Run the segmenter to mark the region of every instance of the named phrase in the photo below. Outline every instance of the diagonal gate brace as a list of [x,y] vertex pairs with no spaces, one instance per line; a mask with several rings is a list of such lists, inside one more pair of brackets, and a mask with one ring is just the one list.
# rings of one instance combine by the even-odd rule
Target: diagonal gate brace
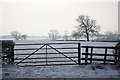
[[61,54],[67,58],[69,58],[69,59],[77,64],[78,64],[76,61],[67,56],[63,53],[59,51],[55,48],[51,46],[49,44],[47,45],[56,51]]
[[31,55],[35,54],[35,52],[36,52],[44,47],[46,44],[44,44],[44,45],[37,49],[32,53],[27,56],[27,57],[23,59],[19,62],[15,65],[17,65],[21,63],[25,60],[29,58]]

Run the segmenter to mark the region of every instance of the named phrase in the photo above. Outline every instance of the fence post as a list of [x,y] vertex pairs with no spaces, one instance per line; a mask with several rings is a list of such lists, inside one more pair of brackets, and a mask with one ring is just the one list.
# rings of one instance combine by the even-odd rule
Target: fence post
[[107,48],[105,48],[105,53],[104,60],[104,64],[106,64],[106,60],[107,52]]
[[78,43],[78,63],[80,66],[81,62],[81,50],[80,43]]
[[85,64],[87,64],[88,54],[88,47],[86,47],[86,53],[85,60]]
[[15,63],[14,62],[14,47],[12,47],[11,50],[11,64]]
[[93,51],[93,47],[91,47],[91,55],[90,62],[92,65],[92,59]]
[[47,43],[46,45],[46,66],[47,64]]
[[115,66],[117,63],[117,51],[115,51],[114,62]]
[[120,53],[116,54],[118,55],[118,61],[117,59],[118,63],[119,64],[117,64],[119,68],[120,66]]

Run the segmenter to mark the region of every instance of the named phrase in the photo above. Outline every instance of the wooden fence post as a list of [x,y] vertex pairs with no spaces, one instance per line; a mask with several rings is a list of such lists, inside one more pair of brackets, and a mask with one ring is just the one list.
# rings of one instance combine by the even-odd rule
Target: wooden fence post
[[120,68],[120,53],[118,53],[118,65]]
[[13,64],[14,62],[14,47],[12,47],[11,50],[11,62],[9,63]]
[[107,52],[107,48],[105,48],[105,53],[104,60],[104,64],[106,64],[106,60]]
[[92,61],[93,51],[93,47],[91,47],[91,55],[90,62],[92,65]]
[[81,62],[81,50],[80,43],[78,43],[78,63],[80,66]]
[[88,47],[86,47],[86,51],[85,54],[86,52],[85,60],[85,64],[87,64],[88,54]]
[[46,45],[46,66],[47,64],[47,43]]
[[117,59],[118,55],[116,54],[119,53],[115,50],[114,62],[115,65],[117,65]]

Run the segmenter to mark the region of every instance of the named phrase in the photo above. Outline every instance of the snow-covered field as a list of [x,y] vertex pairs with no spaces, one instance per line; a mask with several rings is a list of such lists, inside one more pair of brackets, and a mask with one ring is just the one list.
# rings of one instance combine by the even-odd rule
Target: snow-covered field
[[88,42],[74,41],[55,41],[41,40],[14,40],[15,43],[35,43],[33,44],[38,43],[81,43],[81,45],[84,45],[89,46],[87,45],[94,46],[115,46],[116,43],[114,42]]
[[[116,70],[112,67],[109,65],[107,65],[103,66],[103,69],[96,68],[94,69],[91,67],[94,66],[98,63],[94,63],[96,64],[88,65],[68,65],[64,66],[66,65],[60,66],[52,66],[36,67],[21,67],[13,65],[9,65],[3,66],[2,71],[3,74],[2,75],[3,78],[118,78],[118,70]],[[112,42],[87,42],[71,41],[40,41],[34,40],[36,41],[27,40],[25,41],[16,41],[14,42],[18,44],[21,43],[81,43],[82,46],[115,46],[116,43]],[[18,47],[20,46],[14,48],[17,48],[15,49],[20,48],[28,48],[28,46],[22,46]],[[98,49],[94,50],[94,52],[104,52],[104,50],[96,50]],[[15,52],[15,54],[20,53],[27,53],[24,51],[20,51],[22,52]],[[63,45],[65,46],[61,46],[64,47],[69,47],[70,45]],[[77,56],[77,54],[73,54],[75,55],[66,55],[69,56]],[[39,48],[41,46],[34,46],[35,48]],[[71,45],[73,47],[77,47],[77,45]],[[112,50],[107,51],[110,53],[112,53]],[[62,56],[60,55],[51,55],[54,56]],[[28,54],[32,53],[28,51],[27,51]],[[27,57],[25,56],[19,56],[20,57]],[[33,57],[39,57],[37,56],[30,56]],[[53,50],[52,51],[50,50],[49,52],[52,52]],[[64,53],[63,49],[61,52],[63,51]],[[15,56],[15,57],[19,57],[17,56]],[[57,45],[56,47],[58,47]],[[60,45],[59,47],[61,47]],[[83,49],[82,51],[84,51]]]

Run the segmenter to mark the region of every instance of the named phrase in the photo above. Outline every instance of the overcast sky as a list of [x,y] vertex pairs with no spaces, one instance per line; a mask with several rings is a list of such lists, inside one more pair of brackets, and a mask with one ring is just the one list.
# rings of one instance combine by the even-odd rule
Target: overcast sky
[[0,33],[0,35],[9,35],[11,31],[13,31],[15,30],[24,34],[26,34],[30,36],[41,36],[48,35],[49,31],[52,29],[57,29],[60,34],[64,34],[65,31],[68,31],[69,35],[74,29],[75,31],[74,25],[75,27],[78,23],[74,20],[80,15],[86,15],[90,16],[90,18],[94,19],[98,22],[96,23],[101,26],[101,33],[105,32],[106,31],[118,31],[118,2],[107,2],[109,1],[103,2],[90,2],[86,1],[84,2],[80,0],[21,0],[23,1],[15,0],[4,0],[0,6],[1,7],[0,10],[2,14],[1,15],[3,16],[0,16],[2,24],[1,22],[0,24],[2,29],[2,33]]

